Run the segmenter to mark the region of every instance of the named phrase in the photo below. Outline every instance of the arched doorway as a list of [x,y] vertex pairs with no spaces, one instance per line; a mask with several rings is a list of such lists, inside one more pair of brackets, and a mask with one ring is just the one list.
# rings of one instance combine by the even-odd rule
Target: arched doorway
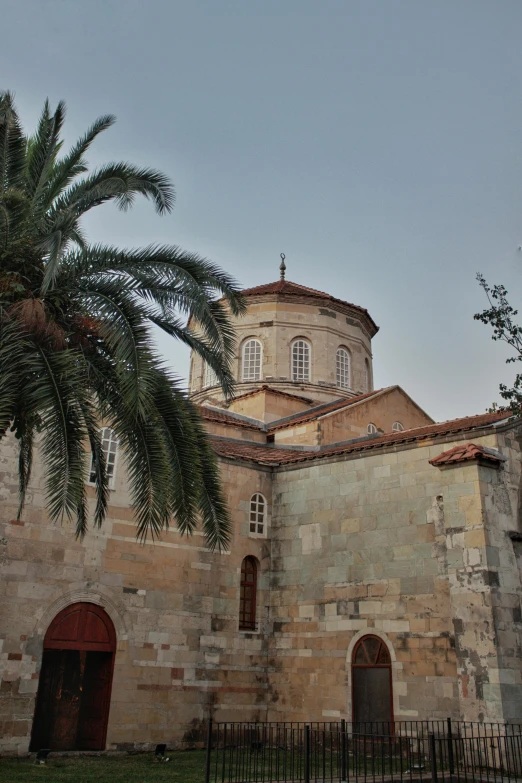
[[388,649],[384,641],[375,635],[368,635],[361,638],[354,647],[352,659],[352,701],[353,719],[354,723],[371,722],[388,722],[393,720],[391,661]]
[[116,642],[116,635],[112,621],[102,608],[93,603],[77,603],[63,609],[54,619],[45,634],[43,655],[30,748],[33,752],[44,746],[53,750],[103,750],[105,746]]

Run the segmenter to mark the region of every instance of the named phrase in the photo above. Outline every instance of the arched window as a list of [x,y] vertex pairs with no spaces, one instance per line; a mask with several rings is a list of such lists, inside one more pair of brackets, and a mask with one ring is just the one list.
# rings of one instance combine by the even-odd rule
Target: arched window
[[309,343],[302,339],[297,339],[292,343],[291,350],[291,357],[292,381],[310,381],[310,360],[311,348]]
[[376,434],[378,431],[376,426],[374,423],[370,422],[367,426],[367,433],[370,434]]
[[348,389],[351,388],[351,366],[350,353],[346,348],[341,346],[337,349],[336,356],[336,379],[337,387],[344,389]]
[[219,381],[215,372],[209,364],[205,363],[204,384],[205,388],[213,386],[218,385]]
[[392,426],[392,431],[395,432],[399,432],[404,430],[404,427],[402,423],[398,421],[395,421]]
[[256,630],[256,604],[257,582],[257,564],[254,557],[249,556],[243,559],[241,570],[240,595],[239,630]]
[[371,384],[370,365],[368,359],[365,359],[365,392],[369,392],[371,389]]
[[250,533],[261,534],[265,534],[266,510],[266,501],[263,495],[259,493],[255,493],[251,498],[250,505],[249,528]]
[[249,339],[244,343],[242,353],[242,382],[253,381],[259,381],[261,378],[262,362],[262,346],[259,340],[255,339]]
[[[100,434],[103,452],[105,456],[106,464],[106,471],[108,478],[110,489],[114,488],[116,474],[116,470],[118,450],[118,438],[115,431],[108,427],[100,429]],[[89,483],[95,483],[96,479],[96,473],[93,459],[91,463],[91,468],[89,478]]]
[[392,712],[392,691],[391,660],[387,646],[378,636],[368,635],[361,638],[354,648],[352,660],[352,695],[353,719],[354,723],[371,722],[379,722],[382,730],[382,722],[389,722],[393,719]]

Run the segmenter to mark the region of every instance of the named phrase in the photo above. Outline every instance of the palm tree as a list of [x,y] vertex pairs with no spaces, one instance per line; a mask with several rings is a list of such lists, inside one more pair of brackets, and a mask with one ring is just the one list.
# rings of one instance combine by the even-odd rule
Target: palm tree
[[153,327],[158,327],[196,351],[216,373],[225,393],[230,395],[233,385],[230,363],[234,352],[234,336],[229,314],[239,315],[245,309],[235,281],[206,259],[173,246],[151,246],[131,251],[87,243],[80,218],[91,209],[112,200],[122,211],[130,208],[138,194],[152,201],[159,215],[172,211],[175,195],[170,181],[160,172],[123,163],[110,163],[89,174],[85,155],[95,138],[114,123],[113,116],[100,117],[67,154],[62,154],[60,135],[66,111],[60,102],[53,114],[46,100],[35,135],[25,136],[10,92],[0,94],[0,442],[11,430],[19,442],[20,515],[30,477],[34,445],[38,440],[46,472],[47,507],[51,520],[74,520],[77,536],[85,535],[89,515],[85,479],[91,469],[95,485],[94,525],[101,525],[107,513],[109,490],[105,457],[100,440],[100,423],[114,429],[127,465],[138,536],[158,535],[174,517],[180,531],[191,534],[200,520],[210,548],[226,547],[231,529],[220,485],[216,460],[199,417],[179,379],[166,368],[154,348]]

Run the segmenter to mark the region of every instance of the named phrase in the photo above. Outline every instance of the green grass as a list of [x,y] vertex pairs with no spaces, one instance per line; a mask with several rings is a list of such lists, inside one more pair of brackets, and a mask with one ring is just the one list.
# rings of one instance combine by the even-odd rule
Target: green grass
[[204,783],[205,750],[171,752],[167,754],[170,758],[170,763],[154,763],[152,754],[144,754],[116,757],[50,757],[45,766],[35,765],[31,759],[0,759],[0,782],[6,783],[61,783]]

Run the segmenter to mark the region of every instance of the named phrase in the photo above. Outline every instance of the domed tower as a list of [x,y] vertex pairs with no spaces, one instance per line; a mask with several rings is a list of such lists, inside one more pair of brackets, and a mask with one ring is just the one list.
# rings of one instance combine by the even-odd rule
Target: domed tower
[[[233,370],[237,382],[236,398],[263,389],[298,397],[308,406],[360,394],[373,389],[371,340],[379,329],[366,309],[336,298],[329,294],[286,280],[283,259],[280,280],[244,290],[248,306],[246,314],[234,320],[238,348]],[[195,402],[224,403],[224,397],[212,371],[206,366],[202,359],[194,354],[191,359],[189,389]]]

